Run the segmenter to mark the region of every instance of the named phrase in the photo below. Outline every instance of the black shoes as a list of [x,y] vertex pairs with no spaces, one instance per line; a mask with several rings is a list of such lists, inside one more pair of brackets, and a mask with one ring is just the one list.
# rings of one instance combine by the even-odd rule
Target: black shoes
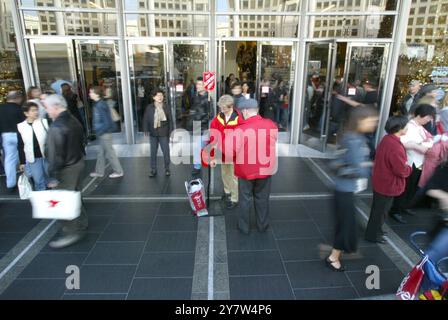
[[156,176],[157,175],[157,171],[155,170],[151,170],[150,174],[149,175],[150,178],[152,178]]
[[326,265],[333,271],[338,272],[342,272],[346,271],[345,267],[341,264],[339,268],[336,268],[333,264],[337,262],[338,261],[331,261],[329,255],[325,260]]
[[193,179],[197,179],[201,177],[201,169],[193,169],[192,172],[192,177]]
[[403,224],[407,224],[407,221],[403,218],[401,214],[390,214],[390,217],[399,223]]
[[165,172],[165,176],[170,176],[171,174],[169,169],[166,169]]
[[227,202],[226,208],[230,210],[236,208],[238,206],[238,202],[234,202],[231,201]]
[[403,209],[401,212],[404,214],[411,216],[415,216],[416,214],[415,212],[407,209]]
[[365,240],[369,242],[380,244],[386,244],[387,242],[387,240],[383,237],[385,236],[382,236],[376,239],[370,239],[366,238]]

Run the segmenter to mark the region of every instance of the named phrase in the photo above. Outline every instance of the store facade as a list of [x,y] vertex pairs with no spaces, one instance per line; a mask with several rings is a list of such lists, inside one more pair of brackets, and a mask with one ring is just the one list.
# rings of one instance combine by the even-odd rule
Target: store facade
[[[191,97],[194,93],[194,81],[205,71],[216,71],[216,90],[212,92],[211,114],[216,112],[216,102],[219,96],[229,91],[227,78],[231,74],[248,84],[264,113],[280,125],[282,142],[306,144],[321,151],[327,150],[337,129],[332,112],[334,87],[348,97],[370,90],[376,91],[382,125],[395,107],[390,105],[398,97],[396,75],[407,72],[403,58],[403,42],[409,32],[408,25],[414,6],[423,7],[423,1],[377,0],[346,0],[334,1],[312,0],[242,0],[236,1],[202,0],[0,0],[2,43],[0,49],[2,60],[8,59],[8,73],[0,74],[2,90],[37,85],[46,91],[57,79],[71,83],[82,99],[89,120],[91,112],[88,91],[92,86],[99,85],[109,88],[110,96],[116,103],[115,107],[121,116],[121,127],[115,138],[117,143],[133,144],[144,141],[141,121],[145,107],[151,99],[150,92],[155,88],[162,88],[173,111],[177,128],[187,128]],[[429,9],[428,2],[436,3],[439,13],[446,0],[426,1],[424,17],[430,16],[434,8]],[[446,33],[439,38],[446,45]],[[409,78],[402,76],[400,81],[406,82]],[[434,69],[443,73],[443,62],[440,69]],[[383,135],[380,129],[377,136]]]

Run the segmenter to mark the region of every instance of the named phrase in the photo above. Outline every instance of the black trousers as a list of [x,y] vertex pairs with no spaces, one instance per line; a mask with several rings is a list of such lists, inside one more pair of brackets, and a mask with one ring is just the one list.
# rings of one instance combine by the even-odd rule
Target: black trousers
[[413,165],[411,174],[406,180],[406,184],[405,191],[401,195],[394,198],[393,204],[390,210],[389,214],[402,214],[404,210],[412,206],[414,197],[417,194],[418,184],[422,171],[418,169]]
[[157,167],[157,155],[158,149],[159,143],[164,157],[164,161],[165,169],[168,170],[170,166],[170,160],[169,141],[169,137],[164,137],[150,136],[150,147],[151,165],[151,169],[156,171]]
[[355,213],[354,200],[354,194],[351,192],[345,192],[335,191],[334,203],[335,221],[336,219],[335,238],[333,248],[337,250],[340,250],[346,253],[351,253],[356,252],[358,245],[357,225]]
[[252,200],[254,203],[257,227],[259,231],[265,231],[268,226],[269,204],[269,200],[271,185],[271,177],[263,179],[248,180],[240,178],[238,180],[239,195],[238,214],[238,226],[241,231],[248,234],[250,230],[250,213],[252,205]]
[[366,239],[371,241],[375,241],[381,238],[382,234],[382,227],[384,223],[386,215],[389,211],[394,201],[394,197],[382,195],[378,193],[374,192],[373,195],[373,200],[369,219],[365,235]]

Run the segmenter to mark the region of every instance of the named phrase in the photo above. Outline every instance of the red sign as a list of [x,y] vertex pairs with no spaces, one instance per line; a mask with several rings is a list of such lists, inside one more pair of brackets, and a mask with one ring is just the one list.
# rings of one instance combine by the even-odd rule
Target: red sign
[[204,72],[203,74],[204,86],[205,90],[209,91],[213,91],[215,87],[215,72]]

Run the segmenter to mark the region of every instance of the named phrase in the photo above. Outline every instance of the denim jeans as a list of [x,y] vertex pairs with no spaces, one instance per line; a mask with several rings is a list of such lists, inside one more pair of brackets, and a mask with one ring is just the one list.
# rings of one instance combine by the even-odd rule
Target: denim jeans
[[5,164],[4,162],[5,171],[7,179],[7,188],[12,188],[16,186],[17,182],[17,167],[19,160],[18,149],[17,151],[18,146],[18,142],[17,133],[13,132],[2,133],[2,141],[5,158]]
[[205,145],[208,139],[206,136],[202,135],[201,137],[193,136],[193,164],[194,169],[199,170],[201,169],[202,165],[201,156],[201,152]]
[[34,189],[35,191],[39,191],[46,190],[47,185],[48,181],[48,163],[46,159],[44,158],[37,158],[34,163],[31,163],[27,162],[26,165],[26,171],[27,175],[33,179],[34,183]]

